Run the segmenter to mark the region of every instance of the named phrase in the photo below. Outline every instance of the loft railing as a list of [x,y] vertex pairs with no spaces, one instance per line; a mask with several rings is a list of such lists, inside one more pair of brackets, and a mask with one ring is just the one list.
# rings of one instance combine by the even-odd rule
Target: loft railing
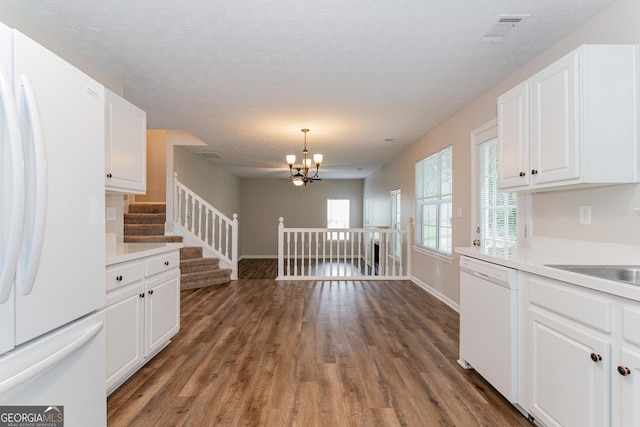
[[231,279],[235,281],[238,277],[238,215],[234,213],[231,220],[183,184],[178,181],[177,174],[174,174],[174,194],[173,211],[174,230],[185,237],[190,238],[202,246],[204,250],[219,258],[221,263],[232,270]]
[[277,280],[409,280],[410,245],[409,241],[411,222],[406,229],[372,228],[333,229],[329,228],[285,228],[282,216],[279,220],[278,237],[278,273]]

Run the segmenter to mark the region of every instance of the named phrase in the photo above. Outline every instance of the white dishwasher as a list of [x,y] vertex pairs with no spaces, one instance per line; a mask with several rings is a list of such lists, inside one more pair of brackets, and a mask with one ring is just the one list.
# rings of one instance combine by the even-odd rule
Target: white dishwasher
[[460,262],[460,363],[464,368],[473,368],[512,403],[518,402],[517,365],[518,328],[517,299],[517,270],[467,257],[461,255]]

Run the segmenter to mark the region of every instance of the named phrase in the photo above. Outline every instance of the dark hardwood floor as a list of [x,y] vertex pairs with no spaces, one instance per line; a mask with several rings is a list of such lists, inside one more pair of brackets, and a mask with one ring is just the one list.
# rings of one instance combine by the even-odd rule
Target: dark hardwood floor
[[244,260],[240,266],[240,279],[224,285],[181,291],[181,330],[170,345],[108,398],[108,426],[415,426],[531,426],[529,422],[476,373],[462,369],[456,362],[458,354],[458,314],[418,287],[406,281],[276,282],[274,273],[272,260]]

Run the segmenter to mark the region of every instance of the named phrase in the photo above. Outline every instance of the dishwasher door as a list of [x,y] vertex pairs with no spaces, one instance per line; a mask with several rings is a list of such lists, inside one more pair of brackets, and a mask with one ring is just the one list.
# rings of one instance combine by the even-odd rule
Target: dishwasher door
[[460,364],[467,368],[472,367],[513,404],[517,402],[517,368],[517,329],[517,270],[465,257],[460,258]]

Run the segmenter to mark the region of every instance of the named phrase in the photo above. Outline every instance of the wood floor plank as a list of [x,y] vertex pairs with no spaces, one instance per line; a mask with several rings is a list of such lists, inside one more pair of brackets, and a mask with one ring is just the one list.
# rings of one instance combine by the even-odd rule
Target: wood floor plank
[[409,281],[274,281],[274,260],[242,260],[239,280],[224,285],[181,291],[181,329],[171,344],[108,398],[108,426],[305,426],[531,426],[528,421],[475,372],[462,369],[458,364],[458,314]]

